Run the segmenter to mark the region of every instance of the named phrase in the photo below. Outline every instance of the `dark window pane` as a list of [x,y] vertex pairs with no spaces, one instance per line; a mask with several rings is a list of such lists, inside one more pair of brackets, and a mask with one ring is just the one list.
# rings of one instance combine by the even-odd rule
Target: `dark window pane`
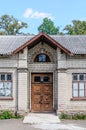
[[50,77],[46,76],[44,77],[43,78],[44,83],[45,82],[49,82],[50,81]]
[[73,74],[73,80],[78,80],[78,75],[77,74]]
[[1,80],[5,80],[5,74],[1,74]]
[[12,78],[11,74],[7,74],[7,80],[12,80]]
[[46,60],[46,55],[42,54],[40,54],[38,58],[38,61],[41,62],[45,62]]
[[40,76],[35,76],[34,78],[34,82],[40,82],[41,80]]
[[84,80],[84,75],[82,74],[80,75],[79,76],[79,80]]
[[38,55],[37,55],[34,61],[37,62],[50,62],[50,60],[49,56],[48,56],[45,54],[40,54]]

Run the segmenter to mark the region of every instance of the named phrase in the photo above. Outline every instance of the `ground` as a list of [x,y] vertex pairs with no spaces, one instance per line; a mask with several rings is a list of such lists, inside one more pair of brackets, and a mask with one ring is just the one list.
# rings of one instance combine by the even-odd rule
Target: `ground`
[[10,129],[15,130],[43,130],[41,129],[46,130],[86,130],[86,119],[85,121],[83,120],[79,121],[81,120],[64,120],[57,124],[40,124],[36,125],[38,124],[33,125],[29,124],[24,124],[22,119],[11,119],[7,120],[0,120],[0,130],[12,130]]

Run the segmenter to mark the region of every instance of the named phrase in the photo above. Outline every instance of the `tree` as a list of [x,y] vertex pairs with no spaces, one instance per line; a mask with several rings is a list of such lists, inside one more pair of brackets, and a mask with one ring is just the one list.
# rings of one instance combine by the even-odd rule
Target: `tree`
[[27,23],[21,22],[20,22],[12,16],[10,16],[6,14],[4,16],[3,14],[0,18],[0,35],[11,35],[22,34],[22,32],[20,32],[21,29],[26,28],[28,27]]
[[68,32],[65,34],[76,35],[83,35],[81,34],[86,35],[86,21],[74,20],[72,21],[72,25],[65,25],[67,26],[63,29],[66,31]]
[[53,21],[50,20],[52,19],[45,18],[44,17],[43,22],[38,28],[38,31],[41,32],[43,32],[47,34],[54,35],[59,33],[59,27],[55,27]]

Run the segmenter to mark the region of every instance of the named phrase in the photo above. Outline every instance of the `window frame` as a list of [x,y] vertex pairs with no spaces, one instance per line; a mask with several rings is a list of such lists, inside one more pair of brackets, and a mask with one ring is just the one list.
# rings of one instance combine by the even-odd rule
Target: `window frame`
[[[34,59],[34,62],[42,63],[51,62],[51,60],[49,56],[47,54],[43,53],[40,53],[36,55]],[[45,56],[45,60],[39,60],[40,58],[40,56]]]
[[[72,75],[72,96],[71,100],[86,100],[86,73],[74,73]],[[77,92],[78,90],[78,95],[76,96],[74,96],[74,85],[73,87],[74,83],[77,83],[78,84],[78,88]],[[84,90],[83,88],[84,92],[84,96],[80,96],[80,89],[81,91],[80,87],[80,83],[83,83],[84,85]],[[80,75],[84,75],[84,79],[82,80],[80,80]],[[77,80],[75,80],[73,79],[74,75],[74,74],[77,75]]]
[[[3,96],[0,95],[0,100],[13,100],[13,73],[9,72],[0,72],[0,83],[4,83],[3,84],[4,87],[5,83],[11,83],[11,89],[10,90],[11,96],[5,96],[7,95]],[[5,80],[1,80],[1,75],[5,75]],[[8,75],[11,75],[11,79],[9,81],[7,78]],[[6,92],[6,87],[5,90]]]
[[[50,83],[51,81],[50,76],[38,76],[34,76],[34,83]],[[36,79],[35,81],[36,77],[40,78],[40,81],[36,81]],[[49,80],[44,80],[46,79],[43,79],[47,77],[48,79]]]

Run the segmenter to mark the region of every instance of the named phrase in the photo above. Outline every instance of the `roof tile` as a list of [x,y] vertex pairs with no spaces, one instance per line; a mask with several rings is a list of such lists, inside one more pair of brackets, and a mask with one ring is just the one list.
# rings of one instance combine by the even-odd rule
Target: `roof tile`
[[[65,36],[59,35],[53,35],[49,37],[53,38],[58,43],[64,47],[72,53],[75,54],[86,54],[86,35],[63,35]],[[18,48],[22,46],[24,44],[30,40],[35,36],[33,35],[28,35],[24,36],[0,36],[0,54],[9,55]]]

